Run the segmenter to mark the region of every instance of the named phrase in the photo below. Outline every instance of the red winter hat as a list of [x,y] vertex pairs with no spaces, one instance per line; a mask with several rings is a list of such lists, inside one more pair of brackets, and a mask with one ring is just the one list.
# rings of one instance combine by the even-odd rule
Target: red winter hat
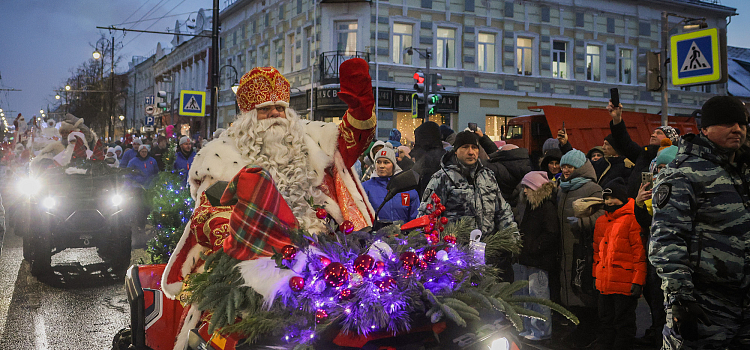
[[91,160],[98,160],[96,161],[104,160],[105,156],[103,145],[101,141],[102,140],[97,140],[97,142],[94,147],[92,157],[91,155]]
[[241,260],[249,260],[274,254],[273,248],[279,252],[283,246],[291,244],[288,232],[297,227],[297,222],[290,208],[277,189],[269,173],[260,167],[249,165],[242,170],[232,179],[221,198],[221,205],[232,205],[236,201],[229,221],[230,233],[223,243],[224,251],[233,258]]
[[76,137],[76,142],[74,146],[74,150],[73,152],[72,159],[85,159],[87,158],[86,151],[87,150],[84,144],[82,139],[78,137]]

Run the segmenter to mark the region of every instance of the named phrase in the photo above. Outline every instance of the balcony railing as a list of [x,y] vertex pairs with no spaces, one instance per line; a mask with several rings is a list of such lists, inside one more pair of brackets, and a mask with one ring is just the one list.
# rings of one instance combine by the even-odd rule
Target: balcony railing
[[320,82],[322,85],[339,83],[339,68],[342,63],[348,59],[353,58],[361,58],[368,62],[369,62],[369,52],[351,51],[331,51],[321,53],[319,62]]

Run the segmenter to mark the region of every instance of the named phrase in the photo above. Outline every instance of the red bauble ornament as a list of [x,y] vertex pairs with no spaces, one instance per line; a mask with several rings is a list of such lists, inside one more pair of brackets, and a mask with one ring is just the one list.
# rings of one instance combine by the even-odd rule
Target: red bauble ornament
[[437,211],[438,209],[441,213],[442,212],[447,208],[444,205],[440,204],[437,207]]
[[444,225],[448,223],[449,221],[447,217],[443,217],[441,218],[440,219],[440,223]]
[[324,208],[320,208],[316,210],[316,217],[320,219],[325,219],[327,216],[328,215],[326,210]]
[[347,221],[342,222],[340,226],[339,227],[340,230],[347,235],[353,232],[354,230],[354,225],[351,221],[345,220]]
[[342,289],[339,294],[339,298],[344,301],[349,300],[353,297],[351,289],[347,288],[346,289]]
[[305,286],[305,279],[299,276],[295,276],[291,278],[290,277],[289,284],[290,288],[295,292],[300,292]]
[[321,256],[320,259],[321,264],[325,267],[329,265],[331,262],[331,260],[329,258]]
[[427,204],[426,206],[426,210],[431,211],[433,210],[433,204]]
[[353,267],[354,271],[364,276],[371,271],[375,263],[375,259],[369,255],[365,254],[357,257],[353,262]]
[[422,260],[419,260],[418,262],[419,268],[423,270],[427,268],[428,266],[426,262]]
[[435,261],[437,253],[438,252],[434,249],[430,248],[429,249],[425,249],[422,254],[422,259],[426,262],[431,262]]
[[440,240],[439,235],[431,235],[431,238],[432,244],[438,244]]
[[317,309],[315,316],[317,325],[318,324],[325,321],[328,317],[328,315],[326,311],[322,309]]
[[290,260],[294,259],[297,253],[297,248],[291,245],[286,245],[281,249],[281,253],[284,260]]
[[438,230],[434,230],[430,233],[435,236],[439,236],[439,232],[440,233]]
[[456,238],[453,236],[448,235],[443,238],[444,242],[448,243],[449,244],[456,244]]
[[402,266],[406,271],[411,272],[415,264],[417,264],[418,260],[419,260],[417,255],[413,252],[407,252],[409,251],[401,253],[400,258],[401,263],[402,261]]
[[432,193],[431,198],[434,200],[439,200],[439,198],[436,193]]
[[380,274],[384,273],[384,272],[386,268],[386,264],[382,261],[377,261],[375,264],[375,274],[381,275]]
[[348,281],[349,277],[349,273],[345,266],[339,262],[333,262],[328,265],[324,270],[324,279],[329,286],[336,287],[340,287]]
[[436,196],[436,198],[434,200],[435,204],[438,204],[438,206],[441,202],[440,198]]
[[396,281],[391,277],[389,276],[375,282],[376,285],[381,291],[385,291],[389,289],[394,285]]
[[444,231],[444,227],[442,226],[441,226],[438,228],[440,232],[443,232]]

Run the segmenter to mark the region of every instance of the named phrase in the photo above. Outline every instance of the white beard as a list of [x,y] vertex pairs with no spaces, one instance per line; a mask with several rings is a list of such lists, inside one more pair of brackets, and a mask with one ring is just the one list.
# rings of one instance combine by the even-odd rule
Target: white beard
[[227,130],[227,134],[234,139],[241,155],[249,160],[249,164],[261,166],[269,172],[279,192],[289,205],[302,228],[312,231],[317,231],[325,228],[324,223],[315,216],[315,212],[308,203],[307,199],[312,197],[315,203],[322,203],[324,195],[315,185],[316,174],[308,162],[308,150],[304,140],[305,132],[297,114],[291,109],[287,107],[286,112],[287,118],[271,118],[258,121],[256,110],[241,114],[238,118]]

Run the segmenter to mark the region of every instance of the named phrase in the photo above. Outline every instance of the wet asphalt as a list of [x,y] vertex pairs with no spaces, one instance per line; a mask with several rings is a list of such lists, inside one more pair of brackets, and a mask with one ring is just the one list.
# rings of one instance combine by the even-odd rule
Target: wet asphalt
[[[12,349],[16,350],[35,349],[64,350],[71,349],[110,349],[114,333],[129,325],[129,308],[124,287],[124,271],[114,271],[99,258],[95,248],[68,249],[54,255],[52,259],[52,274],[38,279],[30,274],[29,265],[22,257],[22,238],[15,235],[11,229],[5,234],[0,260],[0,349]],[[146,234],[134,232],[133,257],[134,262],[144,255]]]

